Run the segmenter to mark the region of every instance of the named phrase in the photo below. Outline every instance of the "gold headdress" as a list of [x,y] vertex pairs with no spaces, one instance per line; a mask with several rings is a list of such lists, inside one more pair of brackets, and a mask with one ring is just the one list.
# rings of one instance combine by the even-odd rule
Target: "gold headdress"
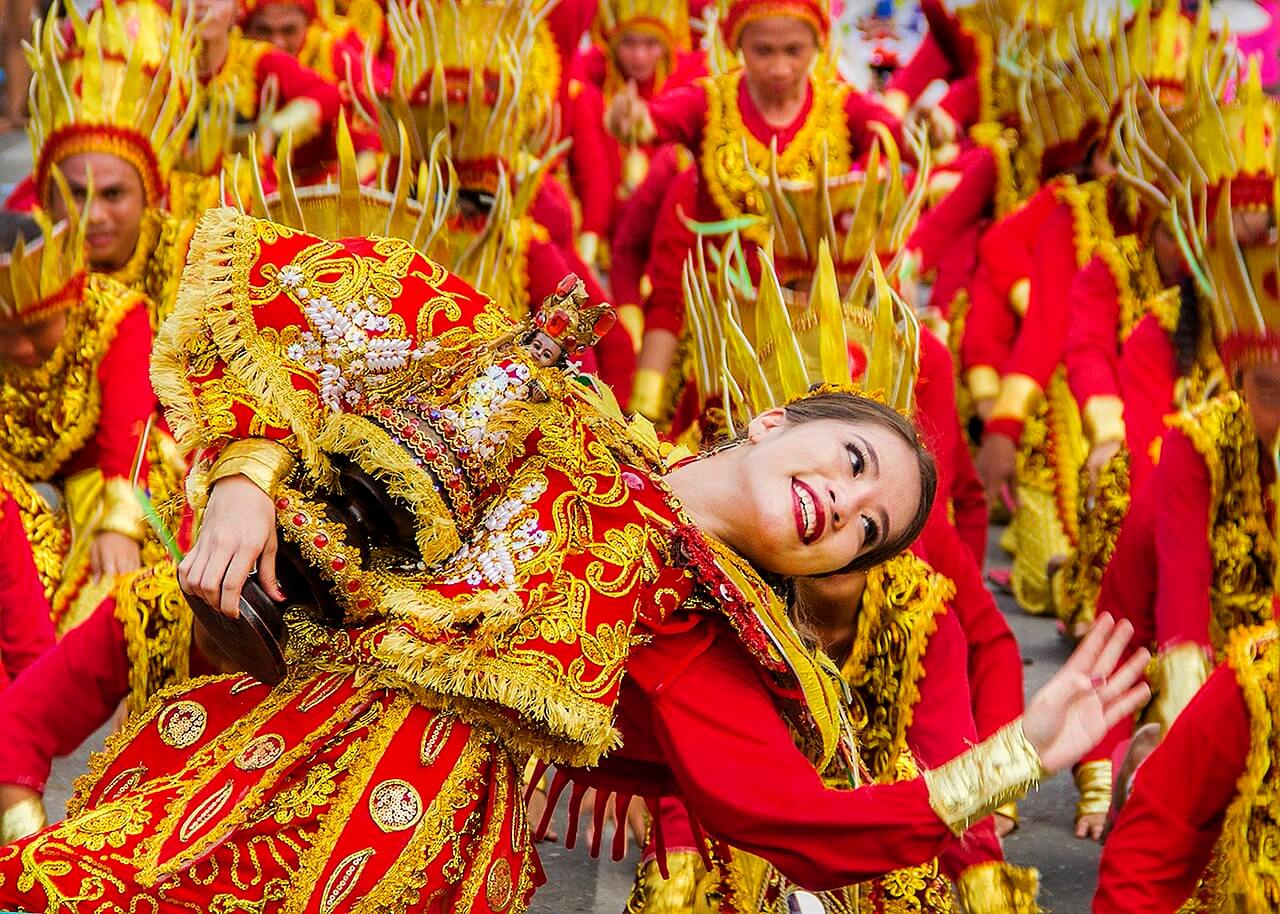
[[889,404],[905,412],[911,409],[917,372],[920,328],[914,313],[892,289],[874,252],[869,254],[860,275],[842,296],[826,239],[819,242],[817,264],[806,296],[796,296],[783,288],[767,250],[759,253],[761,277],[757,288],[751,283],[740,244],[733,237],[718,254],[719,268],[709,268],[706,244],[701,241],[685,265],[684,290],[691,331],[694,377],[703,405],[719,405],[724,411],[730,434],[734,434],[755,414],[808,393],[815,385],[857,386],[869,392],[882,392]]
[[64,39],[60,19],[61,6],[55,2],[44,22],[38,22],[27,55],[33,74],[30,92],[30,134],[35,165],[34,174],[38,194],[47,195],[53,167],[69,155],[87,152],[111,153],[132,164],[141,178],[148,205],[155,206],[164,198],[169,171],[182,148],[197,111],[191,99],[196,83],[194,56],[195,38],[190,20],[184,20],[176,3],[168,15],[152,3],[130,4],[126,13],[112,0],[108,0],[86,20],[72,3],[65,3],[65,14],[71,26],[72,44]]
[[[655,81],[658,86],[674,70],[677,54],[690,49],[692,45],[687,3],[668,0],[601,0],[593,25],[593,35],[599,44],[611,52],[623,32],[636,30],[655,35],[663,44],[666,50]],[[610,62],[610,73],[615,69]]]
[[31,322],[75,303],[85,276],[85,250],[84,237],[87,224],[87,207],[55,226],[42,210],[36,209],[32,214],[40,227],[41,237],[28,243],[20,237],[11,251],[0,254],[0,322]]
[[1180,0],[1164,0],[1153,17],[1151,3],[1141,3],[1127,29],[1127,45],[1132,76],[1143,78],[1165,110],[1172,110],[1180,105],[1191,75],[1207,71],[1211,82],[1216,82],[1225,74],[1233,56],[1226,29],[1215,36],[1210,27],[1209,4],[1202,4],[1198,16],[1193,19],[1182,12]]

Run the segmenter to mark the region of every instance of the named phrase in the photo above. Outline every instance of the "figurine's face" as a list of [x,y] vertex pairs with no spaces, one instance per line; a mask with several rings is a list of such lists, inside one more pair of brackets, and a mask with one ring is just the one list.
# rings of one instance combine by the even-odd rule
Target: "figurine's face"
[[547,367],[556,363],[561,357],[562,349],[553,339],[544,333],[537,332],[526,345],[535,362],[540,366]]
[[43,319],[26,323],[12,322],[0,322],[0,365],[8,365],[26,369],[36,368],[52,355],[62,338],[65,331],[67,316],[66,311],[59,311]]
[[617,66],[622,76],[639,84],[646,84],[653,79],[659,64],[666,52],[666,46],[657,36],[642,30],[632,29],[623,31],[613,49]]
[[768,98],[789,99],[809,73],[819,48],[812,27],[800,19],[784,16],[761,18],[744,26],[739,40],[747,79],[755,92]]
[[727,458],[725,470],[736,475],[742,497],[734,516],[729,519],[728,543],[760,567],[788,577],[827,574],[847,567],[856,557],[878,545],[895,539],[909,526],[920,504],[922,487],[918,458],[908,443],[895,431],[877,424],[824,419],[790,424],[783,409],[773,409],[759,415],[749,424],[747,442],[712,459]]
[[[142,180],[134,166],[118,156],[101,152],[88,152],[69,155],[57,163],[66,180],[75,206],[80,209],[85,206],[92,187],[92,196],[89,207],[86,243],[88,260],[95,271],[111,271],[123,267],[132,256],[139,237],[146,201]],[[69,209],[66,201],[54,185],[49,202],[50,211],[56,219],[69,218]]]
[[245,24],[245,32],[249,37],[267,42],[292,56],[298,56],[302,48],[309,22],[307,14],[302,8],[292,3],[272,2],[264,5],[254,12]]
[[1280,432],[1280,362],[1262,362],[1245,368],[1241,372],[1241,387],[1244,398],[1249,408],[1258,439],[1267,448],[1273,447]]

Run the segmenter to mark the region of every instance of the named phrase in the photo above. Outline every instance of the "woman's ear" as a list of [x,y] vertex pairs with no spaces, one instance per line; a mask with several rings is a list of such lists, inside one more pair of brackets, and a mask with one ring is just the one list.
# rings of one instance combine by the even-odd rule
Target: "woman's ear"
[[760,413],[752,419],[747,428],[747,437],[750,442],[755,443],[776,429],[786,424],[786,411],[784,407],[776,407]]

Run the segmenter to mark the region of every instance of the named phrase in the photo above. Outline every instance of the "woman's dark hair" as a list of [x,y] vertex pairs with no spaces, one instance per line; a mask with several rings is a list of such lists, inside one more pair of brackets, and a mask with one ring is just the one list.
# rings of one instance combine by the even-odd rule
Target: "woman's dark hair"
[[1202,327],[1199,298],[1194,279],[1187,276],[1180,281],[1179,290],[1180,294],[1178,320],[1172,336],[1172,343],[1174,348],[1179,377],[1184,377],[1190,374],[1196,363]]
[[40,230],[39,225],[33,217],[26,213],[6,210],[0,210],[0,255],[8,254],[14,247],[19,237],[28,242],[40,237]]
[[921,493],[915,514],[901,531],[854,558],[841,572],[863,571],[884,562],[907,549],[921,533],[930,514],[937,491],[937,471],[935,462],[911,421],[890,407],[873,399],[846,392],[833,391],[814,394],[785,406],[787,421],[797,424],[825,420],[881,427],[897,435],[914,452],[921,483]]

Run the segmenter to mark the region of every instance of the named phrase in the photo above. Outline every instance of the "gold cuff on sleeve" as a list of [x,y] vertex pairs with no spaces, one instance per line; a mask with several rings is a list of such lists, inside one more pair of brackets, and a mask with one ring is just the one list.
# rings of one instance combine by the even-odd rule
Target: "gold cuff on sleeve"
[[1013,419],[1024,422],[1038,408],[1042,393],[1040,386],[1031,378],[1023,374],[1011,373],[1004,376],[1001,383],[1000,391],[992,410],[991,419]]
[[977,365],[967,371],[966,382],[970,393],[974,400],[994,400],[1000,392],[1000,374],[990,365]]
[[218,480],[234,475],[243,475],[273,498],[280,483],[292,473],[295,463],[293,455],[281,444],[261,438],[234,441],[225,447],[211,468],[207,478],[210,487]]
[[1089,397],[1082,414],[1083,425],[1087,439],[1092,446],[1110,442],[1125,441],[1125,425],[1123,417],[1123,401],[1118,397],[1111,394]]
[[634,350],[638,353],[642,344],[645,321],[645,316],[642,308],[635,304],[624,304],[616,308],[619,323],[628,335],[632,343]]
[[319,102],[309,97],[299,97],[292,100],[272,116],[269,121],[269,127],[278,137],[287,132],[291,132],[292,148],[296,149],[320,135],[323,124],[323,112]]
[[1006,802],[1019,798],[1048,775],[1036,751],[1024,734],[1021,718],[1002,728],[987,739],[956,758],[934,769],[924,771],[923,776],[929,793],[930,805],[941,820],[958,836]]
[[0,813],[0,845],[8,844],[35,834],[47,826],[47,819],[41,796],[34,796],[22,799]]
[[1016,866],[1003,861],[989,861],[969,867],[962,872],[956,884],[959,898],[964,914],[1036,914],[1041,910],[1038,904],[1039,872],[1035,868]]
[[103,513],[97,529],[104,531],[119,533],[139,542],[144,538],[146,531],[146,523],[142,508],[129,481],[122,477],[104,479],[102,495]]
[[631,397],[629,402],[630,410],[654,421],[661,417],[665,384],[665,378],[663,374],[653,369],[638,369],[634,376]]
[[1076,810],[1077,819],[1086,815],[1106,814],[1111,806],[1113,782],[1112,763],[1108,758],[1080,763],[1073,774],[1079,794]]
[[911,101],[906,93],[899,89],[891,89],[882,95],[882,104],[899,120],[905,119],[911,107]]
[[1142,721],[1159,723],[1165,733],[1207,680],[1212,670],[1212,663],[1206,650],[1194,642],[1182,642],[1159,653],[1149,669],[1149,680],[1153,696]]
[[1009,291],[1008,300],[1011,307],[1020,317],[1026,315],[1029,306],[1030,284],[1029,278],[1024,277],[1014,282]]

